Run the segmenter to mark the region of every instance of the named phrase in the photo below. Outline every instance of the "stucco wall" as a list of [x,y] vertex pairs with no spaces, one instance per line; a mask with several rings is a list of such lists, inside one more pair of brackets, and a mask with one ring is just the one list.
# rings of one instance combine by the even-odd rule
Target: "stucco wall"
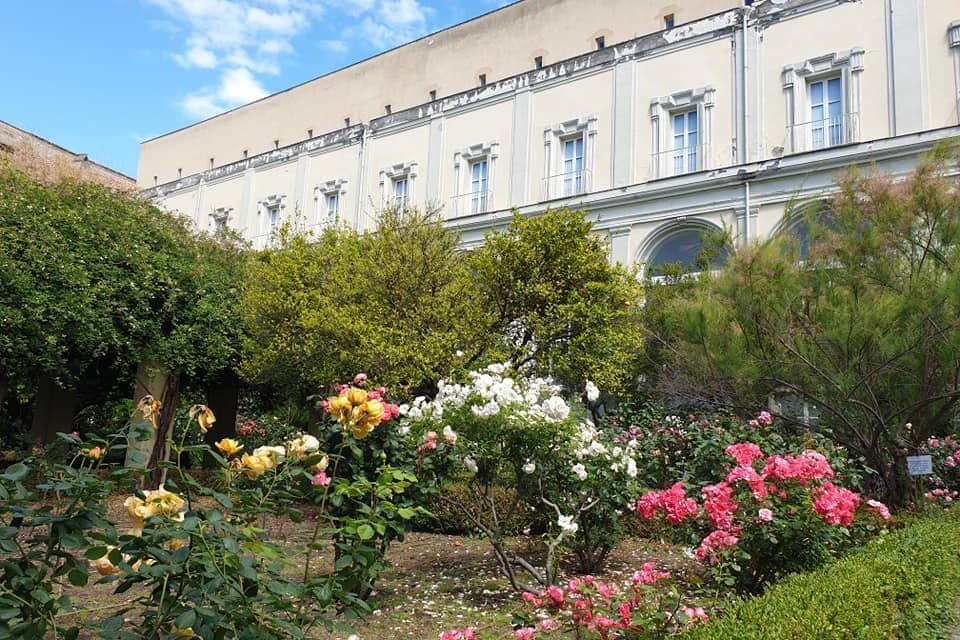
[[316,135],[340,128],[348,116],[353,125],[383,115],[387,103],[394,111],[429,101],[429,90],[435,90],[438,98],[475,86],[482,71],[490,82],[532,68],[538,54],[546,65],[596,48],[594,38],[603,34],[608,45],[662,29],[664,15],[674,13],[676,25],[739,5],[738,0],[700,0],[673,3],[659,1],[603,0],[601,11],[595,3],[578,0],[525,0],[429,36],[190,127],[142,143],[137,183],[144,188],[168,182],[176,179],[179,168],[185,176],[208,168],[211,156],[217,166],[241,159],[244,148],[251,156],[274,148],[275,139],[282,146],[306,138],[308,128]]
[[960,124],[956,95],[960,88],[957,84],[954,56],[958,55],[948,46],[947,29],[949,24],[960,19],[960,3],[953,0],[924,0],[926,53],[930,93],[929,108],[929,127],[934,128]]

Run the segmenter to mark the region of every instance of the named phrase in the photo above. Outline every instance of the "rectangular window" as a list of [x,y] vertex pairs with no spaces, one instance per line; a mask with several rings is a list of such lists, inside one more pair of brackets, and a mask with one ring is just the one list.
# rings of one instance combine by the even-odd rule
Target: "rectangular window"
[[833,77],[809,83],[808,88],[808,94],[810,107],[811,149],[818,149],[841,144],[843,139],[842,81],[840,77]]
[[672,118],[673,134],[673,174],[677,175],[697,171],[698,167],[699,134],[698,121],[698,115],[696,110],[673,114]]
[[338,219],[339,209],[339,192],[332,192],[325,195],[327,220],[326,222],[327,226],[335,225]]
[[471,202],[470,209],[471,213],[484,213],[487,209],[488,177],[488,163],[487,159],[481,159],[475,161],[470,164],[471,187]]
[[398,210],[402,210],[406,207],[408,196],[408,178],[402,177],[393,180],[393,189],[394,203]]
[[582,134],[562,141],[563,159],[562,171],[563,187],[563,195],[568,196],[583,193],[584,175],[584,138]]
[[267,205],[266,210],[269,227],[269,232],[272,237],[278,230],[280,225],[280,204],[275,204],[273,205]]

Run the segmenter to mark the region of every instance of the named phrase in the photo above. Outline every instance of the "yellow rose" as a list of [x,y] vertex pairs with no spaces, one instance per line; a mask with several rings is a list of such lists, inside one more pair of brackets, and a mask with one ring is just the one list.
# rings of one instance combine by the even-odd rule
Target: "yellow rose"
[[141,413],[142,417],[156,428],[156,424],[162,404],[161,401],[157,400],[152,396],[148,394],[143,397],[138,403],[137,408]]
[[350,388],[346,393],[347,400],[353,405],[358,405],[364,403],[367,398],[367,393],[365,390],[357,388]]
[[188,540],[181,538],[172,538],[168,544],[170,551],[176,551],[188,545]]
[[313,470],[318,473],[324,471],[328,468],[329,464],[329,459],[327,455],[324,455],[319,462],[318,462],[313,466]]
[[109,552],[116,547],[110,546],[108,548],[108,553],[93,562],[93,567],[97,572],[99,574],[103,576],[114,575],[120,573],[120,569],[109,559]]
[[213,423],[216,421],[215,415],[211,409],[205,405],[201,404],[195,404],[189,410],[188,415],[191,420],[196,417],[200,427],[201,433],[205,434]]
[[162,484],[157,490],[145,492],[145,505],[148,510],[151,508],[156,512],[150,515],[179,516],[182,518],[182,513],[186,508],[186,503],[181,497],[174,493],[166,490]]
[[286,447],[289,454],[300,460],[319,451],[320,444],[316,437],[309,434],[304,434],[288,442]]
[[137,536],[141,535],[146,517],[146,508],[143,500],[136,496],[131,496],[125,500],[124,505],[133,523],[133,528],[130,533]]
[[88,450],[82,452],[85,456],[93,460],[99,460],[103,455],[103,450],[99,445]]
[[328,403],[330,414],[337,420],[342,421],[349,412],[351,408],[351,404],[346,396],[332,396],[328,398]]
[[241,461],[244,471],[248,479],[254,480],[273,466],[270,458],[257,455],[242,454]]
[[217,442],[214,445],[222,454],[228,457],[233,456],[243,449],[243,445],[234,439],[224,438]]
[[368,419],[375,420],[377,425],[381,421],[385,411],[383,404],[380,400],[375,399],[365,402],[365,411],[368,417]]

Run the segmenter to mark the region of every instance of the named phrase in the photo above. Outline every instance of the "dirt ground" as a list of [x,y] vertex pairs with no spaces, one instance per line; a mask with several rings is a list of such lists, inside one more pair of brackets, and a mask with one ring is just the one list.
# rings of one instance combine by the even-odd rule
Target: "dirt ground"
[[[483,640],[510,638],[512,613],[527,610],[498,571],[490,546],[485,539],[414,532],[408,534],[403,542],[394,543],[387,554],[391,566],[385,570],[370,601],[374,611],[363,620],[329,632],[320,629],[316,636],[320,640],[375,640],[393,638],[416,640],[436,640],[445,629],[472,626]],[[615,549],[600,576],[609,580],[625,579],[645,561],[656,561],[659,568],[669,570],[683,583],[688,580],[698,565],[684,556],[680,548],[633,538],[624,541]],[[86,623],[80,638],[97,638],[97,623],[136,597],[134,589],[122,595],[113,594],[111,585],[91,585],[71,592],[80,620]],[[286,544],[293,555],[298,554],[313,532],[308,513],[299,525],[287,519],[271,518],[263,523],[273,538]],[[522,546],[536,541],[519,538],[511,542]],[[123,522],[122,507],[118,506],[117,521]],[[570,576],[572,567],[565,567]]]

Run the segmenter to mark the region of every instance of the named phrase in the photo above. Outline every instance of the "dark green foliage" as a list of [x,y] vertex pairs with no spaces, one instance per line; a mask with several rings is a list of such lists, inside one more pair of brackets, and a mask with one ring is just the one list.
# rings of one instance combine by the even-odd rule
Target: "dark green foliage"
[[960,591],[960,519],[955,512],[921,521],[869,543],[862,552],[846,557],[827,567],[811,573],[793,576],[768,590],[764,595],[744,601],[721,617],[683,635],[688,640],[879,640],[925,640],[944,637],[945,628],[956,615],[955,601]]
[[195,378],[236,365],[240,331],[234,307],[244,253],[236,246],[195,236],[184,221],[176,219],[137,197],[94,184],[70,181],[43,184],[4,164],[0,168],[0,401],[6,389],[28,398],[39,376],[48,376],[64,389],[81,386],[98,373],[126,376],[140,360],[151,359],[173,370]]

